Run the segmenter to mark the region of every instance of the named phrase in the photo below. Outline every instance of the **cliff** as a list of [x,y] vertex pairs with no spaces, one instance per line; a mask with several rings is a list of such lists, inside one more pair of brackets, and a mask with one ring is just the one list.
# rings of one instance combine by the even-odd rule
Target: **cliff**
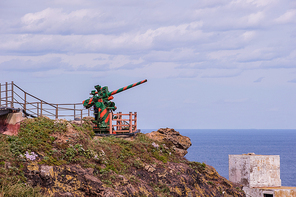
[[132,138],[98,137],[92,132],[91,121],[85,119],[83,124],[61,120],[56,121],[45,118],[37,118],[35,119],[28,119],[22,122],[19,134],[15,136],[0,136],[0,179],[1,185],[0,196],[111,196],[228,196],[245,196],[239,185],[235,185],[219,175],[214,168],[203,163],[187,161],[184,157],[191,144],[190,139],[182,135],[173,129],[160,129],[147,135],[140,133]]

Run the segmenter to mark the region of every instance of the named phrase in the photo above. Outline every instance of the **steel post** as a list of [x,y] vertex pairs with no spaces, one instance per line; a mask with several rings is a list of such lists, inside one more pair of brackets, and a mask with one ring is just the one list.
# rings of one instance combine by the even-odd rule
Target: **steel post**
[[24,109],[26,112],[26,92],[24,92]]
[[40,116],[42,116],[42,109],[43,111],[42,106],[42,100],[40,103]]
[[132,112],[129,112],[129,133],[132,133]]
[[58,119],[58,104],[56,104],[56,119]]
[[39,102],[37,102],[37,117],[39,117]]
[[134,112],[134,123],[135,129],[134,127],[134,132],[137,131],[137,112]]
[[11,85],[11,107],[14,108],[14,84],[12,80]]
[[6,107],[8,107],[8,83],[7,81],[5,86],[6,98]]

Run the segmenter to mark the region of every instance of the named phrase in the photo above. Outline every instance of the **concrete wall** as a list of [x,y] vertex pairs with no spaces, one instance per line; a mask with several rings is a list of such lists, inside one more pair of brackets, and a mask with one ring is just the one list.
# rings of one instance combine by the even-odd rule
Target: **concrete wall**
[[272,187],[281,186],[280,171],[280,159],[279,155],[264,155],[246,154],[241,155],[229,155],[229,180],[233,182],[242,184],[243,186],[250,187]]
[[294,189],[278,189],[274,191],[274,197],[296,197],[296,189],[294,186]]
[[17,135],[18,132],[20,127],[20,122],[25,118],[22,116],[22,112],[18,112],[16,113],[8,113],[10,114],[0,116],[0,133],[8,135]]
[[296,188],[294,187],[289,187],[291,188],[286,187],[270,188],[252,188],[244,187],[243,189],[244,191],[247,195],[247,197],[264,197],[264,194],[272,194],[273,196],[274,197],[296,197]]

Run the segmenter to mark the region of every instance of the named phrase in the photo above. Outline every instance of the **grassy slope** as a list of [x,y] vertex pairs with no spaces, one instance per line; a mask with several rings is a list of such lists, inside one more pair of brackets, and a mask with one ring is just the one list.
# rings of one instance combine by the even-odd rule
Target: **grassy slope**
[[[133,182],[137,182],[137,177],[130,176],[130,169],[142,169],[146,166],[161,162],[164,166],[167,162],[182,163],[186,163],[193,169],[200,172],[206,172],[207,165],[196,162],[190,162],[174,153],[171,143],[164,144],[158,142],[159,148],[154,147],[151,139],[147,138],[144,134],[140,134],[133,140],[128,140],[112,137],[98,138],[94,136],[90,122],[86,121],[81,127],[62,120],[56,121],[45,118],[37,118],[35,119],[28,119],[22,122],[20,131],[18,136],[0,136],[0,179],[1,185],[0,192],[0,196],[42,196],[38,187],[34,188],[26,185],[26,179],[23,173],[24,163],[33,160],[38,161],[39,164],[53,165],[78,164],[84,168],[93,168],[96,176],[107,186],[111,187],[116,180],[112,180],[112,173],[123,175],[129,177],[129,181]],[[157,194],[165,196],[168,192],[167,186],[159,186],[155,185],[154,190]]]

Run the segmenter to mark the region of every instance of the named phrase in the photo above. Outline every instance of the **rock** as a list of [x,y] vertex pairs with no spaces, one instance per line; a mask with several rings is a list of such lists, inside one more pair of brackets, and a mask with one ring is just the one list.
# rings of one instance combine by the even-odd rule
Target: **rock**
[[77,165],[55,166],[39,165],[39,167],[37,163],[31,163],[26,166],[25,175],[29,180],[28,182],[33,186],[41,186],[45,192],[54,196],[60,197],[85,196],[83,195],[92,196],[102,196],[105,190],[101,181],[97,177],[93,176],[93,169],[84,169]]
[[64,192],[66,193],[57,193],[56,192],[55,197],[73,197],[73,194],[69,192]]
[[176,147],[175,150],[179,155],[184,156],[188,153],[187,152],[186,150],[192,145],[190,138],[182,135],[178,132],[173,129],[167,128],[161,128],[160,130],[154,131],[150,133],[146,134],[146,136],[154,140],[162,142],[166,142],[167,141],[172,142],[172,144]]
[[94,120],[94,117],[92,116],[87,116],[82,118],[85,120]]
[[147,170],[149,172],[154,172],[156,169],[152,166],[150,165],[148,165],[144,167],[146,171]]
[[185,156],[188,152],[188,151],[183,149],[177,148],[174,149],[177,154],[181,156]]

